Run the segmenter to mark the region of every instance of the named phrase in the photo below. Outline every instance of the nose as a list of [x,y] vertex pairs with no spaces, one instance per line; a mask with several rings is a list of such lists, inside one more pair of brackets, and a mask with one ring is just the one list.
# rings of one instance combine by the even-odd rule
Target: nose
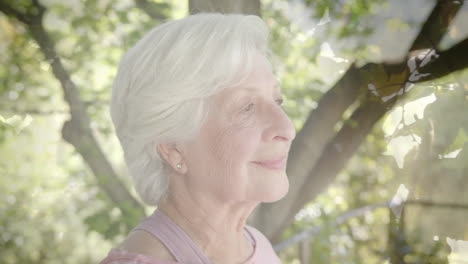
[[296,131],[293,123],[285,111],[280,108],[276,108],[274,111],[273,109],[268,122],[270,125],[266,132],[267,140],[278,140],[290,142],[294,139],[296,135]]

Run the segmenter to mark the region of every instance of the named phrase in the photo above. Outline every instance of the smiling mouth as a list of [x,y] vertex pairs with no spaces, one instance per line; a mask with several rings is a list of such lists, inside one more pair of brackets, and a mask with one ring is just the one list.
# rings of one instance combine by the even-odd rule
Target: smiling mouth
[[271,169],[277,170],[282,169],[284,169],[286,165],[286,157],[285,157],[281,159],[280,160],[263,162],[253,162],[253,163],[266,168]]

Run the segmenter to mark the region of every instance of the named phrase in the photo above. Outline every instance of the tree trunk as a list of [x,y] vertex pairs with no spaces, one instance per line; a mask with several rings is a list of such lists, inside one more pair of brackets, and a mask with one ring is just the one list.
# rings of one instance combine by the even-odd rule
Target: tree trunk
[[[399,63],[393,64],[368,64],[359,68],[351,67],[343,76],[320,100],[317,108],[312,111],[292,145],[287,167],[287,172],[290,182],[290,190],[287,196],[278,202],[270,204],[262,204],[251,218],[251,223],[258,228],[275,243],[280,241],[282,232],[293,222],[295,214],[329,186],[346,164],[376,123],[390,110],[396,102],[410,90],[412,84],[436,79],[468,67],[468,55],[464,50],[468,49],[468,39],[464,40],[445,51],[439,53],[436,49],[456,14],[460,9],[460,4],[448,4],[444,1],[437,1],[428,19],[423,25],[419,34],[407,52],[407,58]],[[333,130],[334,126],[341,121],[343,113],[355,103],[358,105],[351,116],[337,133]],[[429,49],[433,52],[423,57],[416,57],[421,54],[413,49]],[[414,62],[415,68],[411,68],[410,63]]]
[[[287,167],[287,172],[290,183],[290,189],[286,197],[276,203],[260,205],[249,219],[249,223],[257,227],[274,242],[278,242],[282,233],[292,222],[296,213],[330,185],[340,172],[374,126],[410,88],[412,84],[442,77],[455,71],[468,67],[468,54],[462,50],[468,49],[468,40],[463,41],[446,51],[437,53],[436,48],[463,3],[436,1],[433,9],[408,51],[406,59],[397,64],[368,64],[358,68],[352,65],[339,81],[321,98],[316,109],[311,112],[303,127],[292,144]],[[205,12],[220,12],[229,13],[260,14],[260,1],[200,0],[189,0],[190,13]],[[428,63],[422,66],[421,60],[413,55],[422,49],[432,49],[434,52]],[[355,104],[358,104],[350,119],[345,122],[337,133],[334,129],[338,122],[342,122],[343,113]],[[407,63],[411,60],[415,62],[417,69],[410,69]],[[420,75],[415,78],[417,72],[431,74],[424,77]]]
[[201,12],[211,12],[232,13],[251,14],[255,15],[260,16],[260,6],[261,8],[260,0],[189,0],[189,10],[190,14],[193,14]]
[[32,4],[37,11],[22,13],[10,6],[2,0],[0,3],[0,11],[15,18],[24,23],[32,37],[39,47],[44,56],[45,61],[50,64],[53,74],[60,84],[63,92],[65,102],[69,105],[70,113],[70,119],[65,122],[62,129],[62,138],[73,145],[93,173],[97,180],[99,187],[104,190],[115,206],[119,208],[124,216],[124,224],[129,231],[137,224],[144,215],[144,210],[140,203],[131,195],[117,175],[108,160],[97,141],[90,127],[90,120],[80,96],[78,88],[71,78],[70,74],[65,68],[60,57],[55,50],[55,44],[43,25],[43,16],[46,10],[38,1],[32,1]]

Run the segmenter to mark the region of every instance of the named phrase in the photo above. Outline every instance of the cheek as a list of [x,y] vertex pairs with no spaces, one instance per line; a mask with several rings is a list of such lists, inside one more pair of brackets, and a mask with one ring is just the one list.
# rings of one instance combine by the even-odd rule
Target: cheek
[[233,126],[218,135],[213,141],[213,153],[215,158],[219,158],[221,163],[225,165],[238,166],[253,159],[258,147],[260,135],[258,129],[246,127]]

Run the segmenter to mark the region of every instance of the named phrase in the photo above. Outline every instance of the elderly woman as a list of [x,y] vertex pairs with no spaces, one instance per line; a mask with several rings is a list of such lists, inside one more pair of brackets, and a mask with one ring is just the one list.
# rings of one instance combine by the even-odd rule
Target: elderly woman
[[189,16],[183,19],[165,23],[151,30],[124,55],[112,90],[111,113],[118,137],[124,151],[126,162],[139,194],[144,202],[157,207],[154,214],[144,219],[101,263],[110,264],[215,263],[281,263],[267,238],[254,227],[246,225],[247,218],[259,203],[277,201],[287,194],[289,184],[285,169],[291,142],[295,136],[295,128],[283,109],[281,91],[269,61],[268,34],[267,26],[259,17],[250,15],[206,13]]

